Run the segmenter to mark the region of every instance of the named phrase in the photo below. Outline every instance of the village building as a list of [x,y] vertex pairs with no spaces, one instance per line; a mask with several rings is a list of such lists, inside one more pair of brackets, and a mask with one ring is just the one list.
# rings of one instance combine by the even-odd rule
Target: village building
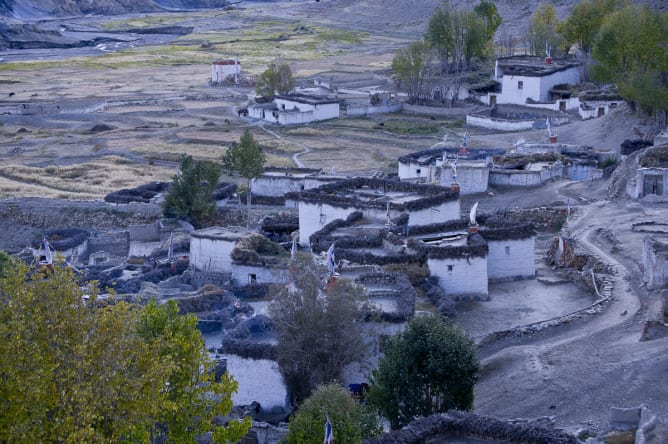
[[191,232],[190,247],[190,263],[192,268],[197,271],[204,271],[222,273],[231,273],[232,267],[232,259],[231,254],[239,240],[248,235],[249,233],[245,228],[237,227],[211,227]]
[[489,166],[491,165],[494,155],[502,155],[506,150],[498,149],[484,149],[452,147],[441,147],[415,152],[398,158],[398,177],[403,181],[437,184],[449,188],[453,183],[457,183],[461,194],[465,195],[486,192],[488,187]]
[[250,285],[288,282],[288,263],[291,256],[286,249],[262,235],[257,233],[251,233],[237,240],[233,249],[230,254],[232,261],[231,265],[232,281],[238,285]]
[[495,158],[494,167],[490,169],[489,176],[489,184],[495,186],[538,186],[552,179],[563,177],[564,171],[564,164],[560,155],[547,153],[545,154],[537,154],[525,156],[521,155],[506,156]]
[[211,64],[211,83],[216,84],[227,82],[231,82],[238,83],[240,74],[241,64],[237,58],[232,59],[214,60]]
[[638,166],[635,177],[629,179],[626,190],[628,195],[635,199],[640,199],[649,196],[664,197],[668,196],[668,145],[647,148],[638,155]]
[[348,177],[334,173],[326,173],[322,169],[304,168],[293,168],[267,167],[261,175],[251,181],[251,187],[254,203],[274,202],[282,205],[285,201],[285,194],[293,192],[297,192],[318,187],[324,184],[346,179]]
[[252,118],[264,120],[281,125],[302,124],[318,121],[339,118],[340,114],[340,100],[302,94],[289,94],[287,95],[277,95],[272,102],[255,104],[248,108],[248,115]]
[[489,186],[538,186],[552,179],[566,177],[572,180],[592,180],[601,178],[603,173],[598,164],[609,158],[609,154],[594,152],[591,147],[560,144],[522,144],[517,145],[516,150],[517,154],[506,155],[506,151],[501,149],[463,148],[445,147],[419,151],[398,158],[398,177],[403,181],[437,184],[446,187],[458,187],[462,195],[487,192]]
[[668,288],[668,237],[652,236],[646,236],[643,241],[643,257],[644,279],[648,289],[653,290]]
[[577,61],[547,57],[524,56],[499,57],[496,61],[493,80],[500,84],[500,92],[488,91],[478,96],[477,99],[491,106],[499,104],[509,104],[547,108],[560,111],[565,111],[578,108],[579,102],[577,98],[564,97],[562,85],[576,85],[582,80],[581,63]]
[[381,225],[403,215],[408,218],[410,225],[425,225],[459,218],[460,212],[459,192],[437,186],[361,177],[332,183],[297,193],[290,193],[285,197],[297,203],[299,211],[299,244],[304,247],[310,246],[310,236],[334,220],[345,219],[354,212],[360,212],[367,219]]
[[601,117],[609,113],[611,110],[616,108],[624,102],[623,98],[617,93],[606,91],[585,91],[578,96],[579,102],[578,113],[583,120]]
[[321,230],[309,236],[313,253],[321,253],[333,245],[338,267],[337,271],[343,272],[347,269],[361,264],[382,266],[397,263],[405,268],[427,264],[430,275],[437,278],[439,284],[448,295],[456,299],[488,299],[488,282],[533,278],[535,274],[535,230],[531,224],[509,224],[503,220],[490,217],[481,217],[480,224],[474,215],[468,221],[458,218],[443,222],[419,226],[410,226],[407,217],[400,218],[383,225],[367,220],[360,211],[349,215],[345,220],[332,221]]

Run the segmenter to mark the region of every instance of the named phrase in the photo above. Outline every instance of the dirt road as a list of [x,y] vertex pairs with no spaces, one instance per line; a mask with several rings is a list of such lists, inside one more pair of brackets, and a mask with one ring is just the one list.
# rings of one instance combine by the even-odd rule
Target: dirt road
[[[576,240],[578,250],[592,254],[616,269],[611,300],[600,314],[542,332],[533,337],[503,346],[490,347],[481,351],[483,370],[476,391],[475,412],[506,418],[531,418],[539,416],[554,416],[557,426],[573,431],[584,428],[593,432],[599,432],[608,428],[609,407],[630,407],[645,404],[665,417],[668,413],[668,386],[664,383],[668,377],[668,338],[640,342],[640,338],[645,318],[646,297],[639,285],[638,260],[642,244],[630,229],[630,223],[640,217],[665,217],[668,213],[666,208],[643,208],[627,202],[598,201],[579,208],[577,216],[569,224],[570,233]],[[622,255],[610,253],[611,247],[599,234],[601,229],[615,228]]]

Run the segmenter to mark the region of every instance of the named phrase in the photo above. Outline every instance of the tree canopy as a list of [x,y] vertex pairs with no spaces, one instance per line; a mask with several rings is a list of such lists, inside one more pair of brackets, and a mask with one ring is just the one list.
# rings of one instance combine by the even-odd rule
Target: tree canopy
[[21,265],[12,268],[0,281],[0,389],[0,442],[161,442],[194,442],[198,435],[212,430],[217,443],[240,439],[247,431],[250,421],[234,422],[228,427],[215,426],[212,422],[213,415],[230,413],[232,392],[236,390],[236,383],[226,375],[219,383],[212,380],[211,363],[205,350],[193,316],[180,316],[174,303],[158,307],[154,304],[141,308],[122,302],[109,303],[98,299],[94,284],[84,291],[71,270],[57,263],[50,268],[33,270]]
[[247,128],[240,139],[240,143],[234,143],[228,150],[223,160],[223,167],[229,174],[233,174],[237,173],[247,179],[247,207],[248,213],[247,224],[247,228],[250,228],[251,210],[251,187],[252,179],[259,177],[264,170],[264,165],[266,161],[266,156],[260,145],[256,142],[253,136]]
[[638,105],[647,114],[662,118],[664,126],[668,109],[668,44],[668,13],[659,13],[640,5],[629,5],[609,15],[605,18],[595,41],[592,54],[595,61],[590,73],[594,80],[601,82],[615,82],[621,96]]
[[313,393],[300,407],[297,412],[290,420],[288,433],[286,439],[288,444],[303,444],[323,442],[326,422],[328,417],[332,426],[335,443],[348,443],[353,444],[360,443],[363,439],[378,435],[382,430],[377,413],[367,405],[357,403],[351,396],[350,392],[336,383],[331,383],[317,387]]
[[438,8],[430,18],[425,36],[426,40],[437,50],[444,71],[459,73],[468,67],[473,57],[483,58],[487,56],[488,30],[488,23],[478,13],[464,9],[455,9],[447,3]]
[[557,32],[558,21],[555,6],[551,3],[540,3],[530,18],[526,41],[529,53],[538,56],[547,56],[549,51],[550,55],[554,57],[558,55],[562,42],[561,36]]
[[473,403],[474,389],[479,369],[479,362],[477,358],[475,344],[452,323],[434,315],[415,318],[408,323],[404,331],[389,339],[385,344],[384,353],[377,369],[373,371],[368,400],[380,410],[389,421],[393,429],[403,427],[416,417],[445,412],[451,409],[469,410]]
[[278,332],[277,357],[279,368],[291,396],[298,403],[303,402],[318,385],[341,379],[341,372],[347,364],[364,359],[367,351],[367,345],[364,340],[363,329],[359,304],[363,290],[348,280],[340,279],[325,291],[322,290],[324,273],[311,261],[301,257],[291,268],[292,280],[293,284],[279,293],[270,307],[271,316],[274,321]]
[[582,0],[572,8],[568,16],[564,22],[558,24],[556,30],[563,36],[565,43],[569,46],[575,44],[579,45],[580,49],[586,53],[590,52],[604,19],[607,15],[615,10],[619,2],[618,0]]
[[256,93],[260,96],[268,100],[273,100],[276,93],[281,94],[287,94],[294,88],[295,82],[290,66],[279,58],[270,63],[268,67],[260,76],[256,84]]
[[474,12],[480,16],[486,22],[485,34],[488,42],[492,42],[496,31],[503,22],[502,18],[499,14],[495,4],[489,1],[481,0],[479,4],[474,7]]
[[201,224],[211,218],[215,210],[215,203],[213,199],[213,194],[218,184],[221,172],[220,164],[207,160],[195,160],[191,155],[181,155],[179,172],[174,178],[172,187],[163,204],[163,211],[166,217],[189,218],[197,224]]
[[431,63],[432,57],[432,51],[428,42],[422,40],[411,43],[408,47],[399,49],[393,57],[392,66],[395,76],[395,80],[407,89],[409,98],[415,102],[420,100],[424,93],[424,88],[428,69]]

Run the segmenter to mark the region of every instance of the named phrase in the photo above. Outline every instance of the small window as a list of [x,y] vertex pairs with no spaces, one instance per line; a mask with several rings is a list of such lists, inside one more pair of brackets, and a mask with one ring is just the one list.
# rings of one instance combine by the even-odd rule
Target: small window
[[416,169],[416,174],[421,174],[421,169]]
[[248,275],[249,279],[249,284],[256,284],[257,282],[257,275],[255,274],[250,274]]
[[453,270],[453,265],[447,265],[447,270],[448,272],[452,272]]
[[519,90],[523,89],[523,81],[518,81],[518,88]]
[[509,246],[505,246],[505,253],[506,255],[510,255],[510,248]]

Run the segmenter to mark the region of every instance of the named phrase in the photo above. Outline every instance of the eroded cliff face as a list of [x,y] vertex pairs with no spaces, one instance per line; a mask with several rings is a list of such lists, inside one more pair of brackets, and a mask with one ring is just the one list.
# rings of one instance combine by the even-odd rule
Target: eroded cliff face
[[114,15],[141,12],[155,12],[167,10],[211,8],[221,8],[228,5],[228,0],[0,0],[0,15],[25,20],[53,17],[73,16],[90,14],[107,15]]

